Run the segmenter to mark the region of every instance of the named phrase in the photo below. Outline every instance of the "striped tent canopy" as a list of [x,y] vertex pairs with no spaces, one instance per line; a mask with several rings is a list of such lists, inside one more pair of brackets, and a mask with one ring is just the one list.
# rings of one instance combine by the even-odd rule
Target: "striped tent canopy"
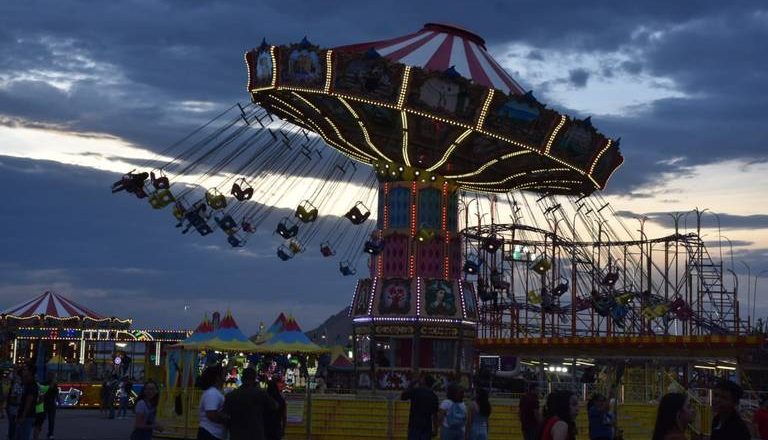
[[392,61],[422,68],[429,71],[445,71],[452,68],[460,75],[478,84],[514,95],[521,95],[525,93],[521,87],[487,52],[484,39],[474,33],[458,26],[434,23],[427,23],[420,31],[406,35],[390,39],[338,47],[334,50],[357,52],[364,52],[372,50]]
[[253,352],[257,346],[245,336],[239,328],[230,311],[228,311],[224,317],[216,326],[206,320],[197,327],[202,331],[196,331],[198,338],[194,338],[195,334],[186,340],[180,343],[178,347],[188,350],[198,350],[196,351],[211,350],[237,352]]
[[[290,315],[285,318],[282,330],[270,336],[263,342],[257,345],[257,352],[264,353],[286,353],[317,354],[329,351],[312,342],[303,332],[295,319]],[[278,317],[277,323],[281,319]]]
[[65,297],[57,292],[47,291],[32,299],[7,309],[0,313],[0,317],[7,323],[16,322],[22,322],[26,325],[34,325],[57,324],[61,322],[70,322],[74,325],[78,323],[89,326],[110,327],[114,326],[127,328],[131,324],[131,319],[121,319],[113,317],[106,317]]

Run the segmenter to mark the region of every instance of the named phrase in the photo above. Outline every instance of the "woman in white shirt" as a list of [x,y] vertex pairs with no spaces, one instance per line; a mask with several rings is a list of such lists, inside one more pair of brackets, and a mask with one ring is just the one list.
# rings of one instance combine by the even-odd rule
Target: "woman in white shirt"
[[465,429],[467,417],[467,408],[463,402],[464,394],[463,390],[457,383],[452,383],[448,385],[446,392],[447,398],[439,405],[439,417],[441,424],[441,431],[440,440],[464,440],[465,436]]
[[226,418],[222,411],[225,398],[221,391],[224,383],[224,372],[221,366],[217,366],[209,367],[204,370],[200,378],[200,384],[204,391],[200,400],[199,413],[199,424],[197,440],[223,440],[226,436]]

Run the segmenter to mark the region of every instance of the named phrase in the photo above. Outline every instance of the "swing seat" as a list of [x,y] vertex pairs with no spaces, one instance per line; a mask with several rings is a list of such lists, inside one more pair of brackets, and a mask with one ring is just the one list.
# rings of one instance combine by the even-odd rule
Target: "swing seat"
[[252,223],[248,220],[244,219],[241,223],[241,230],[247,233],[252,234],[256,232],[256,230]]
[[164,189],[155,193],[149,197],[149,202],[151,206],[155,209],[161,209],[170,204],[175,202],[175,198],[172,194],[169,189]]
[[136,197],[140,199],[146,198],[149,196],[148,195],[142,186],[133,191],[133,194],[137,196]]
[[336,253],[330,246],[328,243],[322,243],[320,246],[320,251],[323,257],[330,257],[335,255]]
[[464,273],[470,275],[474,275],[478,273],[482,262],[479,260],[471,259],[467,259],[464,264],[463,269]]
[[553,289],[552,294],[557,297],[561,296],[567,292],[569,288],[569,284],[568,281],[566,281],[559,284]]
[[374,256],[379,255],[383,251],[384,247],[384,241],[379,242],[371,240],[365,242],[364,247],[364,252]]
[[234,234],[228,236],[227,240],[229,244],[233,247],[240,247],[244,246],[245,242],[245,241],[240,239]]
[[608,272],[610,273],[606,274],[602,281],[602,284],[607,287],[611,287],[615,285],[618,280],[619,276],[620,275],[616,272]]
[[356,270],[350,266],[350,263],[346,262],[340,262],[340,264],[339,269],[343,276],[351,276],[356,274]]
[[551,262],[547,259],[542,256],[533,261],[528,267],[533,271],[541,275],[547,272],[551,267]]
[[317,219],[318,215],[318,209],[313,206],[312,204],[306,201],[296,207],[295,216],[304,223],[308,223],[313,222]]
[[289,243],[288,247],[290,250],[294,255],[302,252],[303,250],[302,246],[301,245],[298,241],[292,240]]
[[245,201],[249,200],[253,197],[254,193],[254,189],[243,179],[242,179],[234,183],[230,192],[238,201]]
[[358,202],[343,216],[350,220],[353,224],[358,225],[363,223],[369,218],[371,213],[369,209],[361,202]]
[[286,261],[291,259],[294,255],[290,254],[284,246],[280,246],[277,251],[277,255],[282,261]]
[[487,238],[483,241],[483,246],[482,246],[484,250],[491,253],[495,253],[503,244],[503,240],[500,238],[494,236]]
[[196,225],[195,228],[201,236],[205,236],[210,234],[213,233],[213,230],[207,223],[203,222],[203,223]]
[[289,226],[287,221],[289,220],[285,219],[279,223],[277,227],[276,231],[282,238],[286,239],[290,239],[294,237],[298,234],[299,229],[298,225],[294,224]]
[[132,171],[120,177],[122,178],[112,185],[112,192],[114,193],[125,190],[126,192],[135,193],[139,190],[143,190],[145,180],[149,177],[149,173],[144,172],[136,174]]
[[154,172],[150,172],[150,180],[153,187],[158,191],[162,190],[166,190],[170,188],[170,183],[168,178],[160,170],[157,176]]
[[211,189],[206,192],[205,198],[207,203],[212,209],[217,210],[221,210],[226,208],[227,204],[226,200],[226,196],[215,189]]
[[576,311],[581,311],[586,310],[592,307],[592,300],[589,298],[579,297],[575,297],[574,307]]
[[223,218],[214,217],[214,219],[218,225],[225,233],[229,235],[233,234],[236,230],[238,226],[235,220],[229,215],[225,215]]
[[172,212],[174,217],[178,220],[182,220],[185,216],[187,210],[180,201],[177,201],[174,205],[174,207]]

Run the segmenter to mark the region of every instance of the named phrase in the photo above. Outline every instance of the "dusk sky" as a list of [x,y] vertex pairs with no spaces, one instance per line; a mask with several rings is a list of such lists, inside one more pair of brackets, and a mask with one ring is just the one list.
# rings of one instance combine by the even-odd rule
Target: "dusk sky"
[[[142,159],[147,159],[236,101],[248,102],[243,52],[261,43],[288,44],[306,37],[321,48],[388,38],[417,31],[426,22],[454,23],[484,36],[489,51],[525,89],[532,89],[539,100],[576,117],[589,117],[603,133],[620,141],[625,163],[613,177],[605,193],[615,209],[655,219],[654,235],[670,231],[665,213],[705,208],[719,215],[723,235],[731,239],[742,286],[746,284],[745,262],[754,274],[763,272],[758,282],[758,309],[768,315],[768,102],[768,5],[760,1],[615,1],[584,2],[562,1],[348,1],[323,2],[302,0],[228,1],[129,0],[116,2],[5,0],[0,5],[0,186],[5,189],[0,221],[0,310],[52,289],[105,315],[132,317],[137,327],[193,327],[206,311],[232,309],[245,332],[254,333],[260,321],[271,322],[280,311],[291,312],[307,330],[350,303],[356,277],[343,277],[318,255],[307,255],[285,264],[275,257],[276,237],[264,233],[238,252],[219,239],[178,235],[168,212],[158,213],[130,196],[110,194],[109,186]],[[705,215],[705,241],[718,240],[714,216]],[[342,210],[353,202],[339,195],[338,205]]]

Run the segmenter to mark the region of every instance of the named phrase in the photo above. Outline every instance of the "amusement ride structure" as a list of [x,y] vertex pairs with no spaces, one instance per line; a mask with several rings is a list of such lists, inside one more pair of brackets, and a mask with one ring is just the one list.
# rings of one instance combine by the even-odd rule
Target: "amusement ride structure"
[[[460,27],[429,23],[418,32],[388,40],[323,49],[306,40],[285,47],[264,43],[245,54],[251,104],[234,106],[160,154],[152,171],[128,173],[113,186],[113,192],[126,191],[147,200],[154,209],[170,208],[181,232],[208,236],[218,228],[232,247],[241,247],[261,228],[280,235],[276,256],[285,262],[311,251],[336,261],[341,275],[356,276],[358,259],[367,256],[370,275],[358,281],[349,309],[353,323],[357,387],[400,388],[421,371],[467,381],[473,369],[475,349],[496,353],[572,356],[571,366],[578,354],[607,355],[618,346],[634,345],[642,356],[683,348],[733,355],[739,347],[760,345],[762,341],[745,334],[749,326],[740,316],[736,289],[725,286],[723,262],[709,254],[700,234],[703,211],[696,211],[696,229],[687,231],[684,217],[676,217],[674,235],[648,238],[643,225],[631,229],[599,194],[622,161],[618,142],[598,132],[590,118],[578,120],[546,107],[525,90],[487,53],[483,39]],[[279,214],[297,193],[292,215]],[[345,198],[349,210],[335,212]]]

